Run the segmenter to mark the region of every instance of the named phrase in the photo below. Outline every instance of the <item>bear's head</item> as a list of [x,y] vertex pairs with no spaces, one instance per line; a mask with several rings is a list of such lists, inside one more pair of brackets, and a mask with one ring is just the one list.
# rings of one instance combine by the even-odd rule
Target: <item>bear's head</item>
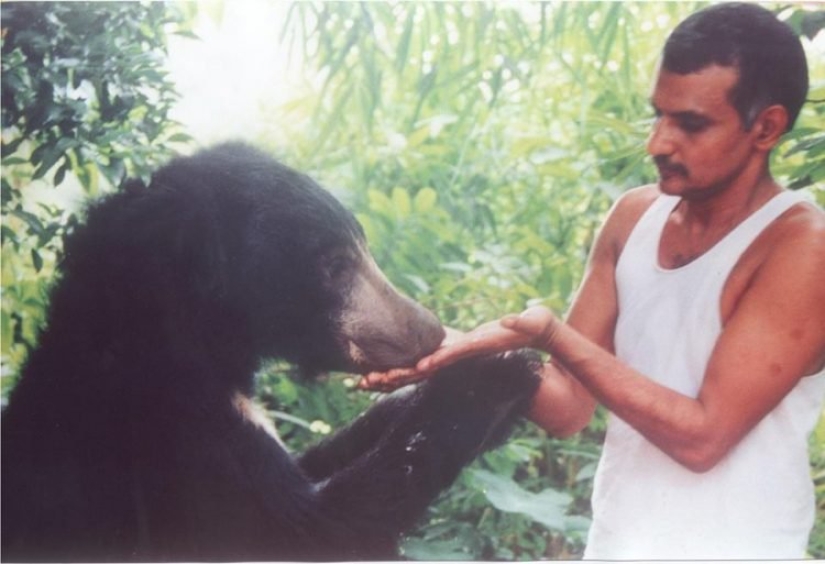
[[230,143],[173,161],[155,173],[148,187],[139,182],[128,183],[123,190],[89,210],[86,224],[67,240],[63,282],[95,288],[94,308],[76,314],[92,318],[102,338],[145,339],[150,331],[161,345],[182,353],[198,348],[197,357],[208,347],[215,358],[233,358],[246,363],[266,357],[280,357],[297,363],[308,371],[335,370],[362,372],[409,365],[438,346],[445,332],[434,315],[415,302],[399,294],[375,264],[367,248],[363,232],[353,215],[312,179],[247,146]]

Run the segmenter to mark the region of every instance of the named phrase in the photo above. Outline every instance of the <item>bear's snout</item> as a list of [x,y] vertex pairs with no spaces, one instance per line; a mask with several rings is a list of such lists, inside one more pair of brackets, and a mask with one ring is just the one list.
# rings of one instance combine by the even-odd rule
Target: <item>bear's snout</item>
[[415,365],[418,360],[435,350],[444,339],[445,331],[436,315],[413,300],[403,295],[390,283],[369,254],[364,251],[359,262],[359,267],[341,315],[341,338],[346,343],[347,353],[359,372],[378,371]]

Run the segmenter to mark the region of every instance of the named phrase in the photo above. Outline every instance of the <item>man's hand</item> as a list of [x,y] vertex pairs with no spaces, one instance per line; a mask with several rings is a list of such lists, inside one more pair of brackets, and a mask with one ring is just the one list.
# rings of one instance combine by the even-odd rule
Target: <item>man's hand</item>
[[[417,367],[407,367],[394,369],[384,372],[374,372],[364,375],[358,383],[358,388],[364,390],[372,390],[384,392],[390,392],[400,387],[425,379],[431,375],[432,371],[428,371],[422,370]],[[455,341],[463,338],[465,333],[445,326],[445,337],[439,348],[451,347]]]
[[450,329],[440,348],[430,355],[420,360],[415,368],[402,368],[380,373],[372,373],[363,377],[359,384],[359,388],[383,391],[390,391],[407,384],[425,379],[438,369],[465,358],[482,354],[496,353],[523,348],[536,348],[548,351],[557,325],[559,321],[549,309],[537,305],[518,315],[507,316],[502,319],[486,323],[466,333]]
[[503,327],[518,333],[529,339],[529,343],[522,346],[538,349],[552,354],[553,341],[560,321],[551,310],[543,306],[533,306],[517,315],[509,315],[502,318],[500,322]]
[[428,373],[422,372],[414,368],[398,368],[383,372],[372,372],[363,376],[358,383],[357,388],[363,390],[370,390],[384,392],[391,392],[398,388],[424,379],[431,375]]

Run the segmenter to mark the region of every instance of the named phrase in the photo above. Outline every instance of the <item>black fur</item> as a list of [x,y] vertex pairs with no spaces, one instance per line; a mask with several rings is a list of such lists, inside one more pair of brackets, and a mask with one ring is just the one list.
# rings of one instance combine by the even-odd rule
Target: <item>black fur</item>
[[[236,398],[253,394],[254,374],[262,358],[283,357],[310,369],[362,370],[411,361],[437,346],[442,329],[410,301],[386,292],[405,333],[419,347],[410,354],[397,347],[370,362],[348,357],[342,316],[359,269],[363,235],[354,218],[312,180],[245,146],[227,145],[173,162],[155,175],[149,188],[136,182],[90,209],[86,223],[68,239],[61,277],[52,294],[47,325],[12,394],[2,420],[2,558],[7,561],[301,560],[388,559],[396,557],[398,538],[476,454],[502,441],[537,387],[538,360],[523,353],[467,360],[436,375],[430,382],[389,395],[346,429],[296,459],[285,451],[275,439],[236,409]],[[372,341],[358,341],[368,358]]]

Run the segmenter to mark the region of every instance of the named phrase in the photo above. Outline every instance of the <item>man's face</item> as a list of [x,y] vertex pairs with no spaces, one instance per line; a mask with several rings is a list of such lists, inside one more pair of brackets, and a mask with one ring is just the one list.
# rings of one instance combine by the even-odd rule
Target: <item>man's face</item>
[[651,100],[657,118],[648,140],[647,151],[654,159],[660,174],[660,188],[665,193],[691,199],[704,199],[725,190],[738,178],[754,151],[751,141],[751,132],[745,130],[739,115],[729,101],[729,93],[739,77],[736,68],[712,65],[697,72],[683,75],[660,70],[653,92]]

